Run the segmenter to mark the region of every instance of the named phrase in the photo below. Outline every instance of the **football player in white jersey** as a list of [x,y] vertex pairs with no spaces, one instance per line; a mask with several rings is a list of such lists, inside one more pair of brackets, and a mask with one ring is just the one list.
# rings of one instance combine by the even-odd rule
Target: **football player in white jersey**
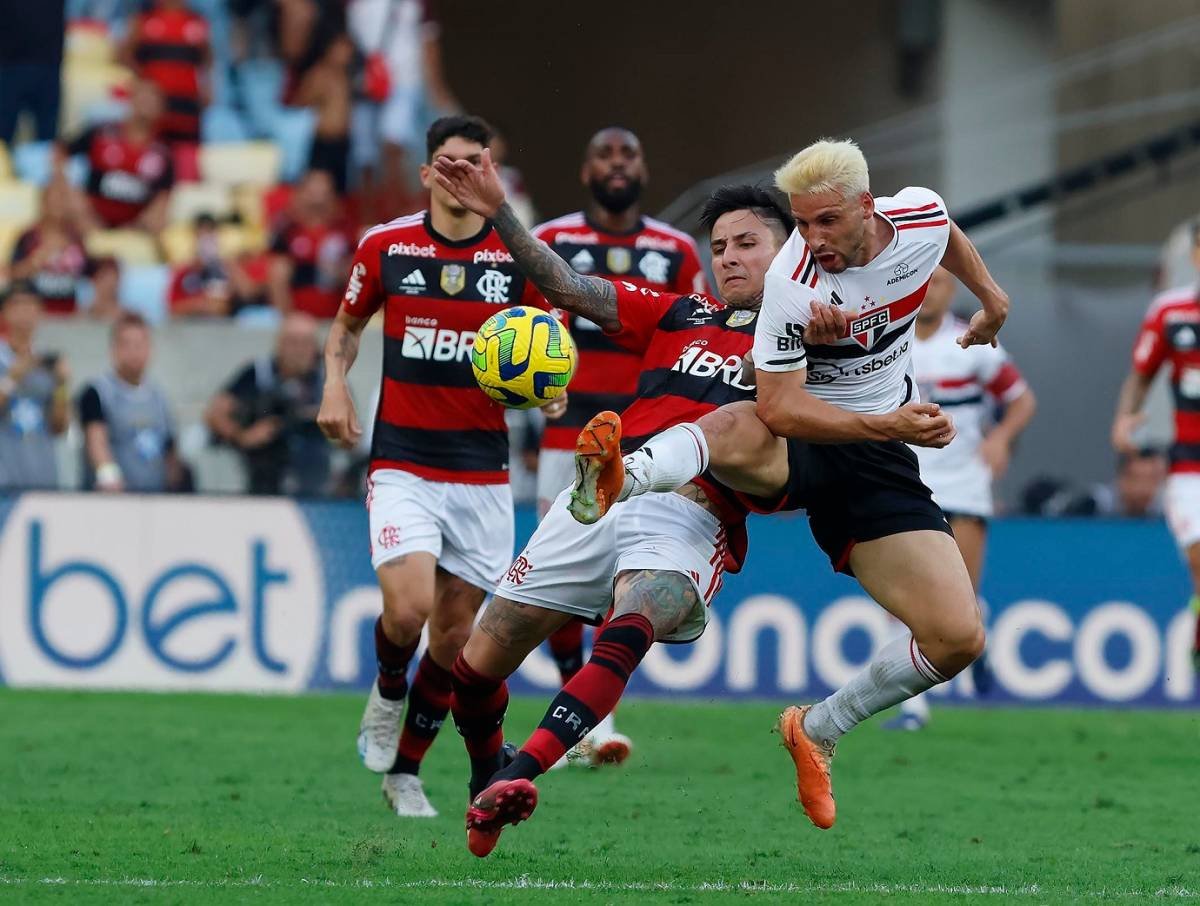
[[[977,595],[979,590],[989,518],[993,515],[992,482],[1006,472],[1014,442],[1030,423],[1036,408],[1035,396],[1010,358],[1000,346],[974,345],[964,351],[957,342],[967,325],[948,313],[957,287],[953,278],[943,267],[936,268],[917,316],[913,359],[916,382],[922,398],[953,414],[956,431],[955,441],[943,449],[915,447],[922,478],[949,521]],[[918,730],[927,723],[930,712],[924,693],[900,703],[900,715],[884,726],[891,729]],[[982,687],[983,656],[972,665],[977,688]],[[1003,414],[993,422],[990,416],[996,407],[1003,408]]]
[[941,448],[954,438],[953,422],[936,404],[920,403],[911,368],[914,322],[934,269],[940,262],[973,292],[982,305],[958,339],[960,347],[993,343],[1008,313],[1009,299],[991,277],[972,243],[949,219],[939,195],[925,188],[908,188],[889,198],[870,193],[866,160],[854,142],[821,140],[798,153],[776,173],[776,185],[788,195],[798,229],[776,256],[768,273],[753,355],[758,385],[758,401],[730,404],[696,421],[669,428],[617,463],[577,456],[576,502],[570,508],[583,521],[636,494],[669,491],[707,470],[763,511],[805,508],[813,535],[837,569],[856,576],[865,589],[912,632],[883,646],[859,675],[816,705],[786,709],[778,725],[795,764],[800,801],[813,824],[828,829],[836,818],[829,771],[837,739],[861,721],[956,675],[978,657],[984,646],[984,630],[970,578],[944,516],[921,481],[915,454],[904,442]]

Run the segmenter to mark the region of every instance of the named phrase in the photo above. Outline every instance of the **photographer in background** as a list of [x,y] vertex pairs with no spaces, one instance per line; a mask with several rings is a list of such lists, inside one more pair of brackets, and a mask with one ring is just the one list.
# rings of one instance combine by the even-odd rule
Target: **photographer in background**
[[325,381],[319,353],[316,319],[309,315],[295,311],[283,319],[273,356],[264,356],[249,363],[210,401],[205,420],[213,435],[242,453],[249,494],[270,495],[322,496],[327,491],[330,475],[330,448],[315,422]]
[[69,421],[68,368],[59,355],[34,349],[35,336],[43,311],[43,301],[29,282],[16,282],[0,300],[0,314],[6,328],[7,340],[0,340],[0,489],[53,489],[58,487],[55,439],[66,431]]
[[146,373],[152,350],[150,328],[140,315],[127,312],[119,315],[112,328],[110,346],[112,369],[97,378],[84,388],[79,400],[80,419],[84,432],[83,469],[85,490],[152,493],[193,490],[191,474],[176,453],[174,423],[166,393]]

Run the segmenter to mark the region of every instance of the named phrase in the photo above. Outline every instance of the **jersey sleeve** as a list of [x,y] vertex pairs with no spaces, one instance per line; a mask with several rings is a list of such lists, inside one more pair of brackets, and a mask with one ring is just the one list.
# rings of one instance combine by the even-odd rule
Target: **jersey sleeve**
[[1157,372],[1167,357],[1167,346],[1164,335],[1160,306],[1152,305],[1143,320],[1133,350],[1133,369],[1142,376],[1152,378]]
[[374,314],[384,302],[385,297],[381,281],[380,268],[380,255],[375,237],[366,236],[359,244],[353,259],[347,285],[342,302],[342,308],[353,317],[365,319]]
[[105,421],[101,400],[97,389],[89,384],[80,395],[78,405],[80,421],[85,427],[92,423]]
[[644,352],[663,317],[680,295],[672,293],[665,294],[621,280],[612,281],[616,291],[617,312],[620,328],[608,335],[616,344],[635,352]]
[[696,244],[689,239],[683,246],[683,256],[677,277],[676,284],[672,289],[681,294],[699,293],[710,294],[703,265]]
[[810,303],[816,299],[814,292],[807,286],[773,269],[765,277],[763,305],[754,338],[753,356],[756,369],[772,372],[787,372],[807,368],[807,358],[803,342],[804,330],[811,318]]
[[1028,388],[1020,372],[1003,348],[981,345],[970,348],[978,351],[979,359],[977,374],[979,381],[985,392],[1001,404],[1008,404],[1022,395]]

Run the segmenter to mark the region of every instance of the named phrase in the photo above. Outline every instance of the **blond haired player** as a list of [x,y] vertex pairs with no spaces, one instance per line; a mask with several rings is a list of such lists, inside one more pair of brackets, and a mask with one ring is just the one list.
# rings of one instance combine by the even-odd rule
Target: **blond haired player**
[[[788,194],[797,229],[776,256],[766,276],[763,306],[754,342],[758,402],[728,405],[691,423],[670,427],[624,459],[624,468],[609,469],[600,457],[579,464],[577,518],[590,519],[613,503],[649,491],[666,492],[708,469],[729,487],[755,497],[763,511],[805,508],[813,535],[838,570],[855,575],[866,590],[912,632],[883,646],[861,673],[816,705],[787,708],[779,725],[796,767],[800,799],[813,824],[828,829],[836,815],[829,771],[837,740],[861,721],[956,675],[983,652],[984,632],[970,578],[943,514],[920,479],[915,454],[897,438],[901,423],[925,424],[919,445],[944,446],[954,438],[952,422],[935,404],[920,405],[911,365],[914,323],[934,270],[940,262],[975,294],[982,306],[957,340],[961,347],[992,343],[1007,315],[1009,299],[991,277],[970,240],[950,221],[941,198],[930,189],[909,187],[888,198],[870,192],[866,160],[854,142],[821,140],[798,153],[775,174],[778,187]],[[834,341],[807,345],[806,334],[828,336],[830,316],[841,326]]]

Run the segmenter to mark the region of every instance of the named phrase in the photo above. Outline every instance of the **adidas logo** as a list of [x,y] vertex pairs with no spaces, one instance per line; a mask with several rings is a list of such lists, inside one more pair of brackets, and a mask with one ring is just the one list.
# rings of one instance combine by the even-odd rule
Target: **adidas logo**
[[414,270],[401,280],[403,285],[425,287],[426,283],[420,268]]

